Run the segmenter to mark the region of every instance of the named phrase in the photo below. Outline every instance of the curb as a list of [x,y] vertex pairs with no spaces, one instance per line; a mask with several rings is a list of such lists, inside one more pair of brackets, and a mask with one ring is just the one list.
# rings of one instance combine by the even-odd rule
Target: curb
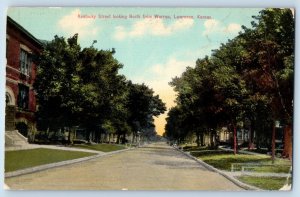
[[57,167],[78,163],[94,159],[101,157],[110,156],[114,154],[115,154],[131,150],[136,149],[134,148],[130,148],[126,149],[115,151],[110,152],[102,154],[99,153],[99,154],[87,157],[80,158],[76,159],[69,160],[53,163],[47,164],[29,168],[14,171],[5,173],[5,178],[8,178],[23,175],[41,171]]
[[229,180],[238,186],[246,190],[263,191],[265,190],[263,190],[254,186],[249,185],[242,182],[238,180],[232,176],[228,175],[227,173],[220,170],[216,168],[193,156],[179,149],[174,147],[175,149],[185,155],[194,160],[205,167],[206,168],[211,171],[212,171],[216,172]]

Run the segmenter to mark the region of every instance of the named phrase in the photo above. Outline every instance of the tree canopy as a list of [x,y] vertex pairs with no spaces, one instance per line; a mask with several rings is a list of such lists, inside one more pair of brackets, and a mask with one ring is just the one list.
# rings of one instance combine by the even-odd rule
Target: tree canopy
[[[55,131],[65,127],[80,126],[86,128],[88,132],[95,131],[99,139],[99,132],[105,131],[106,132],[117,134],[119,139],[120,135],[132,132],[142,131],[147,128],[153,127],[153,120],[152,116],[157,116],[166,110],[165,105],[155,92],[144,84],[135,84],[127,80],[125,76],[117,72],[124,66],[113,57],[115,50],[98,50],[92,46],[87,48],[82,49],[78,43],[78,36],[76,33],[73,37],[66,39],[62,37],[55,36],[53,40],[45,44],[43,52],[35,58],[37,65],[37,74],[34,86],[37,93],[39,108],[37,113],[38,125],[39,130],[50,130]],[[136,125],[140,125],[138,129]]]
[[199,146],[202,133],[206,132],[213,136],[211,138],[216,137],[215,129],[225,127],[232,131],[241,124],[248,120],[252,128],[260,138],[257,138],[257,145],[268,136],[274,121],[278,120],[287,125],[292,123],[293,104],[294,60],[294,18],[290,9],[265,9],[260,12],[258,16],[253,16],[253,21],[250,28],[242,26],[243,31],[237,36],[213,51],[210,57],[198,59],[194,68],[188,67],[184,73],[179,77],[174,77],[170,84],[177,93],[176,106],[169,111],[167,121],[165,136],[176,140],[182,140],[191,133],[196,133]]

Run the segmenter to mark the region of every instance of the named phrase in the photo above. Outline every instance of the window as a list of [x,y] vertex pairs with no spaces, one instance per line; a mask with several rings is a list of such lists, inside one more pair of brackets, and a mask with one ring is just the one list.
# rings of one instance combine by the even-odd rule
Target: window
[[30,74],[31,64],[32,63],[30,54],[24,50],[22,49],[21,48],[20,55],[20,69],[21,73],[25,75],[29,75]]
[[10,94],[7,92],[6,93],[6,105],[9,105],[10,104],[12,99],[11,98]]
[[24,109],[28,109],[29,103],[29,87],[25,86],[26,85],[19,84],[19,88],[18,101],[18,107]]

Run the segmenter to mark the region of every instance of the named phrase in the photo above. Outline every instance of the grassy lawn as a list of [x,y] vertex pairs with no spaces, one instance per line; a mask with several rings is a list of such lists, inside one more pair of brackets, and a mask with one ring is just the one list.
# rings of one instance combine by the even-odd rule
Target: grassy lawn
[[5,172],[9,172],[13,171],[27,168],[41,165],[68,160],[95,155],[94,153],[81,152],[75,151],[68,151],[51,149],[39,148],[37,149],[22,150],[12,151],[6,151],[5,154]]
[[[191,152],[192,155],[213,166],[216,168],[223,170],[230,171],[232,163],[239,163],[236,170],[241,170],[241,166],[247,166],[246,162],[247,163],[252,163],[256,165],[250,170],[254,172],[260,172],[283,173],[289,173],[290,168],[291,164],[291,161],[284,159],[276,158],[273,166],[272,161],[270,155],[260,155],[238,154],[235,155],[231,152],[220,150],[202,150],[204,151]],[[265,190],[277,190],[281,188],[285,184],[286,178],[276,177],[263,177],[245,176],[241,176],[236,178],[240,179],[239,180],[247,184],[252,185]]]
[[[220,155],[233,155],[233,152],[222,150],[218,149],[220,150],[211,150],[207,149],[207,150],[194,151],[194,153],[192,150],[191,154],[196,157],[203,158],[207,156],[208,157],[210,157]],[[239,154],[242,155],[244,154]]]
[[[285,184],[286,180],[286,178],[276,177],[262,177],[244,176],[240,176],[242,177],[237,177],[239,180],[250,185],[252,185],[265,190],[278,190]],[[291,184],[291,180],[289,178],[289,184]]]
[[98,151],[107,152],[115,151],[124,149],[127,148],[121,145],[109,144],[88,144],[90,145],[84,144],[77,144],[79,145],[74,145],[71,147],[80,148],[94,150]]
[[203,147],[191,146],[183,146],[183,150],[186,151],[197,151],[208,150],[208,147],[204,146]]
[[231,164],[234,163],[250,163],[261,164],[261,166],[256,166],[258,167],[253,168],[253,171],[258,172],[272,172],[277,173],[281,172],[288,173],[291,162],[288,160],[280,159],[276,159],[275,161],[275,165],[273,166],[263,166],[266,165],[271,165],[272,163],[270,156],[266,155],[257,155],[239,154],[235,155],[231,152],[221,151],[202,151],[200,152],[192,152],[191,154],[196,157],[213,166],[219,169],[224,170],[230,171],[231,169]]

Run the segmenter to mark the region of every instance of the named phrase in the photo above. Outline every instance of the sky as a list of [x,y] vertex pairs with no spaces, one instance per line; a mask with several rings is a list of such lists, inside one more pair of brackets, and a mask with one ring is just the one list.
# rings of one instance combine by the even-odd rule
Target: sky
[[[168,110],[175,105],[176,94],[168,83],[176,76],[180,76],[185,71],[186,67],[194,67],[197,59],[211,54],[211,50],[218,48],[221,43],[226,43],[228,39],[234,38],[241,30],[241,24],[251,28],[252,15],[259,15],[260,8],[154,8],[146,8],[130,7],[124,8],[110,7],[70,7],[34,8],[17,7],[13,8],[9,8],[7,14],[37,38],[44,40],[52,40],[55,35],[62,36],[67,38],[77,33],[79,34],[79,42],[82,47],[87,47],[91,46],[94,40],[98,40],[93,46],[96,48],[105,50],[115,48],[116,52],[114,56],[123,66],[119,74],[124,74],[127,78],[135,83],[144,83],[154,90],[155,94],[158,94],[166,105]],[[164,131],[166,113],[155,118],[156,132],[161,135]]]

